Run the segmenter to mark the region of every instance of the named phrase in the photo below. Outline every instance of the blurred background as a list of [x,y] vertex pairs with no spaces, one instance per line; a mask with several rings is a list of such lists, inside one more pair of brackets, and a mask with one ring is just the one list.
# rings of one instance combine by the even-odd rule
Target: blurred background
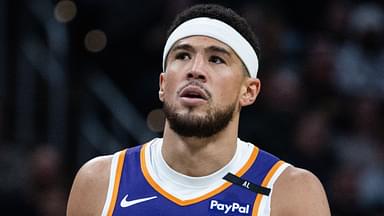
[[0,0],[0,208],[3,215],[65,215],[66,202],[75,173],[83,163],[93,157],[112,153],[120,149],[141,144],[161,134],[164,118],[158,98],[158,81],[166,30],[176,13],[195,3],[218,3],[231,7],[247,18],[259,38],[261,50],[259,77],[262,83],[262,91],[255,104],[243,110],[240,128],[241,137],[295,165],[310,170],[320,178],[326,189],[333,215],[384,215],[384,3],[379,1],[337,0],[292,1],[276,0],[201,1],[195,0],[150,0],[136,1],[68,0],[54,1]]

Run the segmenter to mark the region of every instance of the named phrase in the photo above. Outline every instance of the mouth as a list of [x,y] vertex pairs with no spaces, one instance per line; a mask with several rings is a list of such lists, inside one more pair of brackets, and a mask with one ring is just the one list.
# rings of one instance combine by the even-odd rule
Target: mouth
[[208,100],[208,95],[205,93],[206,92],[199,87],[195,86],[187,86],[189,87],[185,87],[180,93],[180,98],[193,99]]
[[187,107],[196,107],[207,103],[210,97],[210,95],[208,91],[201,87],[196,85],[187,85],[189,86],[185,87],[180,91],[179,96],[181,104]]

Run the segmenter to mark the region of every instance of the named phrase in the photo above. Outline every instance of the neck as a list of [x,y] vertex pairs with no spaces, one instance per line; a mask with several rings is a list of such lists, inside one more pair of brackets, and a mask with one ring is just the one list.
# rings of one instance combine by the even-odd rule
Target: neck
[[166,123],[164,131],[162,152],[164,159],[171,168],[180,173],[190,176],[198,177],[199,176],[205,176],[213,173],[226,165],[231,160],[235,153],[238,133],[238,118],[233,118],[226,128],[213,136],[205,138],[187,137],[183,137],[174,132],[170,127],[168,123]]

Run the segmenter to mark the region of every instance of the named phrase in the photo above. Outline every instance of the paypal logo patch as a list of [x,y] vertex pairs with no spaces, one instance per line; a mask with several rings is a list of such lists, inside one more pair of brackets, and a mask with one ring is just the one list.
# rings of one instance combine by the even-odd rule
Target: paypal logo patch
[[250,205],[248,204],[243,204],[235,202],[229,202],[231,203],[215,200],[211,200],[210,203],[209,209],[213,211],[218,211],[222,213],[231,215],[236,214],[248,214],[250,209]]

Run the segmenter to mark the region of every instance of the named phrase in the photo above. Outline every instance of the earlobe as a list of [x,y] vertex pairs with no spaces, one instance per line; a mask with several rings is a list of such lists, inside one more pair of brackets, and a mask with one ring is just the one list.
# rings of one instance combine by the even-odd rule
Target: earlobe
[[162,103],[163,102],[164,94],[162,90],[159,90],[159,99]]
[[241,106],[246,106],[250,105],[254,103],[260,91],[261,84],[259,79],[251,78],[246,80],[244,86],[244,90],[241,94],[240,103]]
[[159,97],[160,101],[162,101],[163,103],[164,99],[164,76],[165,76],[164,72],[160,74],[159,79]]

